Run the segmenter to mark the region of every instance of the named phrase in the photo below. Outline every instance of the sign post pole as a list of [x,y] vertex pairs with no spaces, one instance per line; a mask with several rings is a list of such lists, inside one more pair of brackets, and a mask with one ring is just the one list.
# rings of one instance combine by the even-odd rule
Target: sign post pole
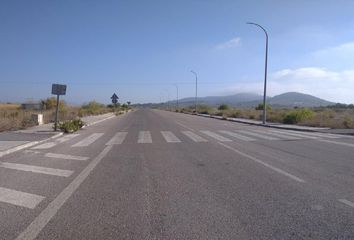
[[58,118],[59,104],[59,96],[61,95],[57,95],[56,111],[55,118],[55,122],[54,131],[57,131]]
[[52,93],[53,95],[57,95],[56,110],[55,116],[54,131],[57,131],[58,120],[59,104],[59,96],[61,95],[65,95],[66,93],[66,85],[54,84],[52,84]]

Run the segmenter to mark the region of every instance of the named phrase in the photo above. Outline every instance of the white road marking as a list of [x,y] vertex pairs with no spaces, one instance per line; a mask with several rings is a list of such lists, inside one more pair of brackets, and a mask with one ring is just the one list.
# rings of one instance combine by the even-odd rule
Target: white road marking
[[88,146],[104,135],[104,133],[94,133],[92,134],[80,141],[73,145],[72,147],[84,147]]
[[209,131],[200,131],[203,133],[208,136],[213,138],[221,142],[231,142],[232,140],[222,136],[213,132]]
[[58,144],[55,142],[47,142],[49,143],[44,143],[39,145],[32,148],[30,149],[48,149],[53,147]]
[[286,176],[295,181],[303,183],[306,181],[289,173],[285,171],[271,165],[256,158],[240,151],[234,148],[220,142],[219,143],[219,144],[230,150],[235,152],[242,156],[243,156],[254,161],[255,162],[260,164],[276,172]]
[[42,167],[30,165],[13,163],[4,162],[0,162],[0,167],[10,169],[38,173],[50,175],[65,177],[69,177],[73,172],[74,171],[58,169]]
[[183,131],[181,132],[195,142],[206,142],[208,141],[204,138],[198,135],[191,131]]
[[269,136],[266,135],[266,131],[265,131],[261,134],[254,132],[243,130],[239,130],[238,132],[248,135],[249,135],[260,138],[260,139],[271,140],[280,140],[280,139],[275,137]]
[[[341,138],[341,136],[332,134],[325,133],[311,132],[302,132],[300,133],[306,136],[324,137],[325,138]],[[288,130],[288,131],[293,133],[297,133],[299,132]]]
[[229,131],[220,130],[219,132],[233,137],[240,140],[245,141],[255,141],[256,139],[246,136],[233,132]]
[[56,142],[61,143],[68,141],[80,135],[78,134],[68,134],[70,135],[66,135],[60,138],[56,139]]
[[115,145],[122,144],[127,135],[127,132],[118,132],[105,144],[108,145]]
[[179,122],[175,121],[176,123],[177,124],[191,131],[193,131],[195,130]]
[[351,207],[354,208],[354,203],[345,199],[338,199],[338,201],[344,204],[346,204],[346,205]]
[[288,131],[287,131],[271,130],[271,132],[279,133],[281,134],[294,136],[303,138],[312,139],[318,139],[318,137],[306,135],[304,135],[299,132],[300,133],[296,132],[296,133]]
[[293,136],[287,135],[289,136],[283,135],[285,134],[276,133],[268,131],[264,131],[256,129],[252,130],[252,131],[260,133],[266,133],[266,134],[275,136],[283,139],[292,140],[297,140],[301,139],[301,138]]
[[71,160],[75,160],[84,161],[89,159],[88,157],[78,156],[69,155],[65,154],[48,153],[47,154],[46,152],[45,157],[53,158],[64,159]]
[[180,139],[179,139],[170,131],[161,131],[161,133],[164,138],[166,142],[171,143],[177,143],[181,142]]
[[318,139],[317,141],[329,143],[334,144],[341,145],[349,147],[354,147],[354,144],[342,142],[338,142],[329,140],[322,139]]
[[45,197],[33,194],[23,192],[5,188],[0,187],[0,202],[8,203],[13,205],[34,209]]
[[94,169],[108,153],[111,149],[112,145],[106,147],[96,158],[92,160],[89,164],[70,184],[50,203],[34,220],[15,240],[31,240],[35,239],[42,230],[55,215],[64,204],[79,187]]
[[69,134],[71,135],[66,135],[62,137],[56,139],[55,141],[51,142],[44,143],[40,145],[34,147],[31,149],[47,149],[51,148],[55,146],[59,143],[62,143],[72,139],[75,137],[79,136],[79,134]]
[[138,139],[138,143],[152,143],[152,140],[151,135],[149,131],[140,131],[139,134]]
[[21,145],[28,143],[30,141],[0,141],[0,151],[6,150]]

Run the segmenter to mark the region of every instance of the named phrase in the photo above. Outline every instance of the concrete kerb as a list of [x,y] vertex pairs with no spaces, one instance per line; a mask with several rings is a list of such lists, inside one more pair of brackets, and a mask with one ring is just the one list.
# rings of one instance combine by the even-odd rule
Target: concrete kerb
[[[0,157],[22,150],[44,142],[50,140],[57,138],[63,135],[64,133],[62,132],[60,132],[50,137],[39,141],[35,141],[31,142],[8,149],[4,151],[0,152]],[[117,116],[113,115],[106,118],[98,120],[94,122],[88,124],[83,127],[83,128],[94,125]]]

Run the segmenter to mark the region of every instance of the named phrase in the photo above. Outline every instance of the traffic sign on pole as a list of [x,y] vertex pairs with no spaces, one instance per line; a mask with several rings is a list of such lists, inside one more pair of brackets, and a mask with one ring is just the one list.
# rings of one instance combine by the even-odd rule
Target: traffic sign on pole
[[59,96],[62,95],[66,95],[66,90],[67,86],[66,85],[58,84],[52,84],[52,93],[53,95],[57,95],[56,109],[55,120],[54,131],[57,131],[58,116],[59,106]]

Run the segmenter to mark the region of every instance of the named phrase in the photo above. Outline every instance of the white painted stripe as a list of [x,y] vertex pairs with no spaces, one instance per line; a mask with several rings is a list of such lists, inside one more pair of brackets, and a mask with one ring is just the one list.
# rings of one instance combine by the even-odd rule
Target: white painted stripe
[[242,156],[243,156],[252,160],[276,172],[286,176],[295,181],[303,183],[306,181],[302,179],[285,171],[273,166],[258,159],[254,157],[240,151],[227,145],[220,142],[219,143],[219,144],[230,150],[235,152]]
[[47,153],[46,152],[45,157],[54,158],[70,160],[75,160],[84,161],[89,159],[88,157],[78,156],[69,155],[63,154],[49,153]]
[[138,139],[138,143],[152,143],[152,140],[151,135],[149,131],[140,131],[139,134]]
[[80,141],[73,145],[72,147],[84,147],[88,146],[104,135],[103,133],[94,133],[92,134]]
[[108,145],[115,145],[122,144],[127,135],[127,132],[118,132],[105,144]]
[[53,147],[58,144],[55,142],[50,142],[42,144],[41,144],[30,149],[48,149]]
[[168,131],[161,131],[162,136],[163,136],[166,141],[166,142],[171,143],[176,143],[181,142],[180,139],[177,138],[172,132]]
[[204,138],[198,135],[191,131],[183,131],[181,132],[195,142],[206,142],[208,141]]
[[175,121],[176,123],[177,124],[191,131],[193,131],[195,130],[179,122]]
[[279,133],[282,134],[294,136],[303,138],[312,139],[318,139],[318,137],[312,136],[304,135],[300,133],[295,133],[288,131],[287,131],[271,130],[271,132]]
[[73,172],[74,171],[58,169],[42,167],[30,165],[13,163],[4,162],[0,162],[0,167],[16,170],[25,171],[31,172],[44,174],[51,175],[59,176],[64,177],[69,177]]
[[66,135],[60,138],[56,139],[57,142],[62,143],[70,140],[80,135],[78,134],[68,134],[70,135]]
[[259,133],[266,133],[266,134],[275,136],[283,139],[290,140],[297,140],[301,139],[301,138],[289,135],[288,135],[277,133],[267,131],[265,132],[261,130],[252,130]]
[[275,137],[269,136],[266,135],[266,131],[265,131],[261,134],[255,132],[251,132],[250,130],[247,131],[243,130],[238,131],[244,134],[249,135],[260,138],[260,139],[271,140],[280,140],[280,139]]
[[351,207],[354,208],[354,203],[345,199],[338,199],[338,201],[344,204],[346,204],[346,205]]
[[8,203],[13,205],[34,209],[45,197],[33,194],[18,191],[10,189],[0,187],[0,202]]
[[221,142],[231,142],[232,140],[222,136],[213,132],[209,131],[200,131],[203,133],[208,136],[213,138]]
[[334,144],[345,146],[350,147],[354,147],[354,144],[342,142],[338,142],[329,140],[322,139],[318,139],[317,141],[329,143]]
[[245,141],[255,141],[256,139],[246,136],[233,132],[229,131],[225,131],[221,130],[222,131],[218,131],[224,134],[228,135],[240,140]]
[[[301,132],[302,135],[306,136],[317,137],[334,138],[339,138],[342,136],[338,136],[331,134],[324,133],[312,132]],[[293,133],[298,134],[299,132],[300,131],[295,131],[289,130],[287,131]]]
[[96,158],[92,160],[89,164],[70,184],[50,203],[34,220],[15,240],[34,240],[42,230],[48,223],[56,214],[64,204],[79,187],[94,169],[108,153],[111,150],[112,146],[107,146]]

